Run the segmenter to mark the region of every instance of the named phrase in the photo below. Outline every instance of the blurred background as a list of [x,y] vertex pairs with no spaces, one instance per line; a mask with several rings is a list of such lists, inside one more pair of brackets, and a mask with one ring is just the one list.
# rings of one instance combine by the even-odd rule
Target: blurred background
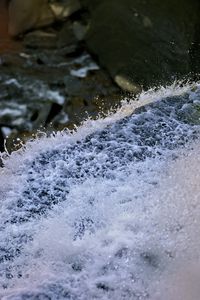
[[7,137],[6,148],[10,151],[17,149],[21,142],[36,136],[39,130],[49,133],[66,128],[72,129],[88,117],[97,118],[100,113],[104,113],[120,105],[120,101],[126,97],[131,98],[143,89],[172,83],[176,80],[188,80],[193,81],[199,79],[200,54],[200,4],[198,0],[181,0],[176,2],[172,0],[38,0],[1,0],[0,5],[0,151],[4,151],[4,141]]

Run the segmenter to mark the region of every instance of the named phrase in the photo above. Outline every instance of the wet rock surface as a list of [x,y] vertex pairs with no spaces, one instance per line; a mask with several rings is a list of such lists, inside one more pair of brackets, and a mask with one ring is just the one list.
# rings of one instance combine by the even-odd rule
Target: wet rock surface
[[24,38],[20,51],[8,52],[4,51],[1,55],[0,60],[0,84],[1,88],[0,103],[0,121],[1,133],[5,138],[8,132],[10,137],[7,143],[8,149],[13,148],[13,138],[20,136],[24,140],[39,129],[52,131],[53,130],[62,129],[66,126],[72,128],[74,124],[78,124],[86,118],[91,117],[95,118],[102,110],[106,111],[113,106],[120,102],[121,97],[119,88],[112,81],[108,73],[98,67],[99,66],[87,51],[83,43],[76,39],[71,22],[67,22],[63,24],[58,24],[53,28],[49,28],[45,30],[39,30],[28,33]]
[[[1,137],[11,136],[7,143],[8,150],[13,149],[13,138],[19,137],[25,140],[38,130],[44,127],[50,131],[73,126],[88,117],[95,118],[102,110],[107,111],[112,107],[118,105],[127,92],[135,94],[139,92],[142,87],[146,88],[153,85],[165,84],[186,75],[198,80],[199,62],[199,4],[197,0],[182,0],[180,4],[172,1],[161,2],[156,0],[146,1],[131,0],[103,1],[74,0],[52,1],[28,1],[25,8],[26,14],[18,9],[24,4],[22,0],[12,0],[9,7],[11,27],[17,24],[23,27],[16,29],[19,34],[18,40],[11,42],[5,33],[5,27],[0,32],[1,41],[0,54],[0,84],[1,88],[0,103],[1,111],[0,115],[1,149],[4,149]],[[47,16],[49,8],[53,14],[53,19],[42,23]],[[40,5],[41,14],[35,10],[32,15],[30,7]],[[30,20],[26,21],[30,12]]]
[[191,1],[183,0],[176,3],[173,1],[157,1],[153,0],[149,1],[131,0],[119,1],[92,1],[82,0],[83,5],[88,8],[89,6],[90,18],[86,39],[89,49],[98,56],[99,62],[107,68],[115,81],[123,90],[133,91],[137,90],[137,85],[148,86],[169,82],[174,80],[174,78],[186,75],[192,71],[190,53],[195,37],[196,28],[199,18],[199,3],[195,0]]
[[13,0],[8,3],[9,20],[8,27],[9,32],[12,36],[16,36],[24,33],[31,29],[39,28],[45,26],[49,25],[55,22],[55,21],[62,20],[68,17],[80,9],[81,7],[79,0],[50,1],[46,0],[29,0],[25,2],[22,0]]

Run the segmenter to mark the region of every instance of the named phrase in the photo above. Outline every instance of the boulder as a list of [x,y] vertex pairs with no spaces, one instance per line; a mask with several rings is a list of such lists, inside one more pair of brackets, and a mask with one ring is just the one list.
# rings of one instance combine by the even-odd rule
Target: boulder
[[51,8],[55,15],[56,19],[61,20],[68,17],[72,14],[80,9],[81,7],[79,0],[63,0],[65,1],[61,1],[61,3],[58,1],[54,1],[52,4],[50,3]]
[[62,20],[69,16],[80,8],[80,2],[77,0],[66,0],[62,2],[58,1],[40,0],[11,0],[9,6],[9,32],[11,36],[16,36],[29,30],[32,29],[38,28],[52,24],[55,20]]
[[55,18],[53,13],[48,4],[48,0],[11,0],[9,6],[9,32],[11,36],[16,36],[20,34],[25,32],[30,29],[35,28],[42,26],[47,25],[53,22]]
[[121,88],[130,92],[137,92],[140,86],[147,87],[172,81],[185,75],[191,71],[191,64],[189,52],[194,37],[195,27],[198,18],[199,4],[197,0],[183,0],[179,1],[169,0],[162,1],[158,0],[95,0],[91,1],[87,0],[82,0],[82,5],[90,11],[90,19],[86,39],[87,45],[90,50],[98,59],[100,64],[108,70],[115,81]]
[[8,34],[8,22],[7,5],[6,0],[1,0],[0,3],[0,38],[2,43],[2,38],[7,38]]

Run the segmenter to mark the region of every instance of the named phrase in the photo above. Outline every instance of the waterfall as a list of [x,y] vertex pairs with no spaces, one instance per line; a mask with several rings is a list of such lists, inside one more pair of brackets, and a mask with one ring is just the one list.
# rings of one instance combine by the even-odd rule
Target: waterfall
[[[195,83],[181,86],[175,84],[165,88],[144,92],[136,99],[124,101],[116,112],[110,112],[106,117],[84,122],[75,132],[63,131],[48,137],[44,134],[36,139],[27,143],[25,147],[9,155],[3,154],[4,167],[0,171],[0,296],[2,300],[41,299],[71,299],[75,300],[98,299],[174,299],[197,299],[198,291],[199,237],[200,219],[199,187],[200,151],[199,143],[200,127],[200,85]],[[192,286],[188,282],[187,272],[191,272],[194,279]],[[182,298],[183,286],[188,294],[188,298]]]

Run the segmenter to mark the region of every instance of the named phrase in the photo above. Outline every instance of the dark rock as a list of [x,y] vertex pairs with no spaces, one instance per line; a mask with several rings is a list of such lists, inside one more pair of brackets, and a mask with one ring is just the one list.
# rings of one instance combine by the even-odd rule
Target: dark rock
[[72,26],[70,22],[65,22],[63,25],[63,26],[58,35],[58,39],[57,46],[59,48],[71,45],[77,43],[77,39],[74,34]]
[[61,1],[52,1],[52,3],[50,3],[50,6],[52,10],[55,15],[57,20],[62,20],[68,17],[77,11],[81,8],[81,5],[79,0],[65,0]]
[[30,29],[48,25],[55,21],[55,17],[53,12],[48,4],[48,0],[31,0],[27,1],[21,0],[12,0],[9,4],[9,31],[10,35],[15,36],[25,32]]
[[147,86],[169,82],[176,77],[180,77],[187,74],[191,71],[191,65],[189,51],[194,38],[195,26],[198,18],[199,4],[197,0],[182,0],[178,2],[173,1],[145,0],[105,0],[97,1],[82,0],[83,5],[89,8],[91,18],[87,35],[86,41],[89,48],[98,58],[101,65],[106,67],[118,85],[125,90],[136,92],[138,89],[138,85]]
[[35,49],[42,48],[48,49],[52,49],[56,48],[57,38],[57,36],[55,32],[49,32],[40,30],[36,30],[34,31],[29,33],[24,36],[23,43],[25,47],[27,47]]
[[[22,53],[8,54],[1,56],[2,64],[0,67],[1,72],[0,83],[1,92],[0,97],[0,125],[11,130],[6,144],[9,151],[15,150],[24,142],[33,137],[38,129],[50,131],[61,130],[66,127],[73,128],[89,116],[94,118],[97,117],[100,110],[108,111],[112,107],[119,103],[121,98],[119,89],[114,85],[107,73],[99,69],[90,55],[86,52],[76,52],[77,47],[76,44],[59,48],[51,49],[45,49],[30,47],[24,49]],[[0,147],[4,150],[3,140],[0,140]]]
[[81,41],[84,40],[87,30],[87,26],[76,21],[76,22],[73,23],[73,30],[75,37],[76,35],[77,40]]
[[9,4],[9,33],[13,36],[17,36],[28,31],[28,30],[43,27],[51,24],[58,20],[62,20],[68,17],[75,12],[81,8],[79,0],[50,1],[46,0],[30,0],[26,1],[22,0],[12,0]]

